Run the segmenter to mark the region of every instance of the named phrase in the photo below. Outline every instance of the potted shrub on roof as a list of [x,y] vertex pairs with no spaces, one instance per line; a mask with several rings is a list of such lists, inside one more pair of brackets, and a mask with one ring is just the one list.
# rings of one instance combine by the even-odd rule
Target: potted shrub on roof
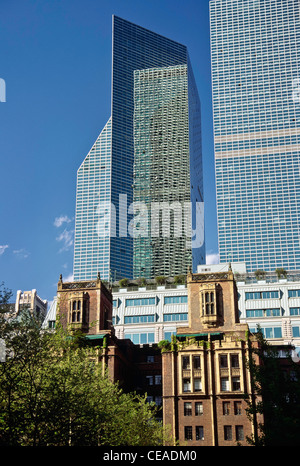
[[265,279],[266,272],[263,270],[259,269],[255,271],[255,276],[257,280],[261,280]]
[[283,268],[277,268],[275,271],[276,274],[279,280],[282,276],[282,278],[287,278],[287,271]]
[[162,276],[159,276],[155,277],[155,280],[158,285],[162,285],[166,283],[166,277]]

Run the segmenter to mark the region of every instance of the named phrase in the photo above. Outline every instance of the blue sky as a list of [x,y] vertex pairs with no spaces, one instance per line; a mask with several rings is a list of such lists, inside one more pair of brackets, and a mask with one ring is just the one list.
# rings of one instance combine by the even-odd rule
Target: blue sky
[[0,102],[0,154],[1,158],[0,209],[0,281],[15,294],[18,289],[25,290],[35,289],[43,299],[53,300],[60,273],[66,279],[71,277],[73,269],[73,245],[76,185],[76,171],[110,116],[111,80],[111,27],[113,14],[184,44],[188,47],[201,101],[202,119],[205,208],[205,229],[207,254],[212,255],[218,253],[213,144],[208,0],[147,0],[143,2],[130,0],[0,0],[0,33],[1,55],[0,77],[6,83],[6,102]]

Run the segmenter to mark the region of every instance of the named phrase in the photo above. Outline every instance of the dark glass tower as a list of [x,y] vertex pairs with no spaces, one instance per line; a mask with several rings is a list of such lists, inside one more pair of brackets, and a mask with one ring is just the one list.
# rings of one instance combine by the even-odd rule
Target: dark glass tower
[[[196,213],[196,202],[203,203],[200,107],[198,95],[186,47],[162,36],[113,15],[112,93],[110,164],[103,164],[109,182],[101,185],[99,193],[90,191],[87,200],[93,213],[86,225],[90,239],[90,260],[94,265],[86,275],[89,245],[86,243],[86,252],[82,252],[82,234],[78,227],[85,212],[76,210],[74,279],[95,278],[99,270],[103,279],[112,279],[140,277],[150,278],[156,275],[172,275],[186,272],[189,266],[196,268],[197,264],[205,262],[205,247],[203,241],[192,250],[185,237],[181,239],[182,246],[177,247],[180,241],[158,244],[152,240],[150,223],[149,227],[147,248],[143,250],[143,238],[138,234],[139,228],[135,226],[133,232],[131,228],[137,217],[136,202],[143,203],[149,215],[152,202],[170,202],[183,201],[193,203],[192,212]],[[157,101],[164,85],[161,81],[156,90],[150,86],[145,90],[151,111],[156,115],[156,130],[151,129],[139,112],[139,102],[135,99],[139,85],[135,79],[137,71],[141,75],[155,69],[162,76],[157,81],[168,80],[167,67],[183,71],[184,76],[177,88],[173,81],[173,90],[168,99]],[[165,191],[163,197],[159,197],[155,177],[160,166],[168,179],[172,178],[172,183],[184,186],[184,194],[176,195],[179,188]],[[156,196],[146,198],[134,187],[142,185],[147,173],[151,179],[151,189],[156,192]],[[179,114],[180,126],[176,118],[176,111],[170,107],[172,99],[178,100],[180,94],[180,106],[184,113]],[[170,134],[165,131],[167,124],[172,124],[174,128],[181,128],[179,133],[170,142]],[[158,145],[158,139],[154,135],[157,130],[159,124],[164,134],[159,143],[167,148],[165,154]],[[203,216],[196,236],[203,237]],[[109,244],[96,240],[99,235],[109,239]],[[147,147],[148,152],[142,164],[141,153]],[[105,255],[106,266],[101,268],[102,260]],[[173,122],[165,123],[168,114]],[[149,161],[152,165],[151,174],[148,170]],[[134,165],[139,167],[134,174]],[[159,256],[159,265],[157,260],[152,259]],[[106,194],[109,189],[109,200]],[[101,162],[99,168],[101,174]]]

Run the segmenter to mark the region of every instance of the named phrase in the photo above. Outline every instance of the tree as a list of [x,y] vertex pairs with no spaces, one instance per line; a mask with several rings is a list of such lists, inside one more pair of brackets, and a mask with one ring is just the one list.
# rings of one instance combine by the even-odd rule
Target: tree
[[264,279],[266,274],[267,273],[263,270],[259,269],[254,272],[255,274],[255,276],[257,280]]
[[174,283],[177,285],[185,284],[186,282],[186,276],[184,275],[179,275],[174,277]]
[[283,268],[276,268],[275,272],[279,280],[281,277],[286,278],[287,278],[287,271]]
[[14,322],[9,331],[5,325],[6,361],[0,364],[0,445],[19,446],[47,446],[152,445],[162,445],[167,432],[155,417],[156,409],[154,405],[146,402],[146,397],[139,396],[134,393],[125,393],[102,372],[102,364],[98,364],[98,356],[102,349],[84,346],[83,334],[73,335],[63,328],[58,321],[55,332],[42,331],[32,318],[15,319],[6,315],[6,322]]
[[[286,364],[283,366],[276,347],[271,346],[264,338],[261,331],[258,331],[257,337],[259,344],[258,349],[252,349],[252,355],[249,360],[249,366],[252,376],[252,381],[256,399],[247,399],[248,408],[247,409],[248,416],[253,420],[257,414],[263,415],[264,422],[258,425],[258,434],[257,438],[248,438],[248,443],[257,446],[289,446],[298,445],[300,436],[300,366],[287,354]],[[258,356],[259,363],[255,361]]]
[[156,275],[155,280],[158,285],[162,285],[166,283],[166,277],[162,276],[157,276]]

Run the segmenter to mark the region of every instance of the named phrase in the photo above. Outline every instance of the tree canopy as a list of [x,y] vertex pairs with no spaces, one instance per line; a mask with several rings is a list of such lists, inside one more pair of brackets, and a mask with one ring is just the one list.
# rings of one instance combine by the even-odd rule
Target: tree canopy
[[105,445],[109,446],[126,445],[135,446],[162,445],[167,432],[155,416],[156,408],[154,404],[148,404],[145,398],[132,393],[125,393],[102,372],[102,365],[97,362],[97,349],[83,346],[80,338],[75,338],[58,323],[55,331],[44,331],[32,317],[25,314],[20,318],[16,318],[6,305],[11,294],[1,285],[0,290],[0,336],[5,342],[6,359],[0,365],[0,445],[19,446],[94,446]]

